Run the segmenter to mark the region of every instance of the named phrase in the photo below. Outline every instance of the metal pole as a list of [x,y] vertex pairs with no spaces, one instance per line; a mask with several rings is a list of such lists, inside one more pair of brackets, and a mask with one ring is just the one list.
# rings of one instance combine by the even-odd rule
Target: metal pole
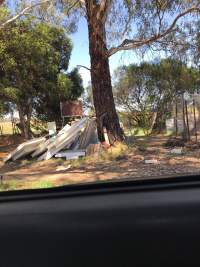
[[195,136],[195,140],[197,144],[198,139],[197,132],[197,128],[196,115],[195,104],[195,100],[193,97],[193,108],[194,122]]
[[185,114],[185,106],[184,97],[182,93],[182,108],[183,122],[183,138],[186,142],[187,140],[187,134],[186,129]]
[[188,116],[188,109],[187,102],[185,99],[185,105],[186,113],[186,117],[187,129],[188,139],[190,140],[191,139],[190,136],[189,121]]
[[178,134],[178,130],[177,119],[178,110],[177,107],[177,99],[176,97],[175,108],[175,124],[176,138]]

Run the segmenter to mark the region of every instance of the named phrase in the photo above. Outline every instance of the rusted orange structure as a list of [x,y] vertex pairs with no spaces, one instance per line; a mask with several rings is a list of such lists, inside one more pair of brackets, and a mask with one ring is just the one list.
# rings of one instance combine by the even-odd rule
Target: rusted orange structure
[[75,101],[71,101],[61,102],[60,104],[61,114],[62,118],[69,117],[77,117],[75,116],[82,117],[83,115],[83,107],[82,102],[81,100],[77,100]]

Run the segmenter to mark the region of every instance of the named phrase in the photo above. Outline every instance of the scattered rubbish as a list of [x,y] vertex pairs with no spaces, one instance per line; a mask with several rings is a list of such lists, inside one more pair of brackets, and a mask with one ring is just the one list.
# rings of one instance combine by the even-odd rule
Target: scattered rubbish
[[65,157],[66,159],[67,160],[74,159],[78,158],[82,156],[82,157],[85,156],[86,152],[82,150],[83,151],[79,150],[81,151],[75,150],[77,151],[63,151],[56,154],[55,153],[55,157],[60,158]]
[[40,138],[38,138],[30,140],[21,144],[12,152],[4,159],[4,162],[6,162],[11,159],[15,161],[16,160],[21,158],[31,153],[35,150],[37,149],[37,148],[41,143],[46,141],[46,138],[44,137]]
[[70,146],[76,138],[76,136],[81,134],[81,132],[83,132],[87,122],[88,118],[84,118],[72,125],[66,132],[59,136],[57,137],[56,135],[54,142],[53,142],[47,147],[47,151],[38,158],[38,160],[47,160],[51,158],[58,152],[62,150],[62,149],[69,148]]
[[159,163],[157,159],[148,159],[150,160],[145,160],[145,164],[158,164]]
[[49,136],[33,139],[21,144],[11,153],[6,157],[4,161],[6,162],[10,160],[14,161],[21,158],[25,157],[29,155],[33,158],[37,158],[37,160],[48,160],[54,156],[57,157],[66,158],[66,160],[76,159],[87,155],[98,154],[100,150],[101,145],[98,140],[96,122],[95,118],[82,117],[82,119],[76,120],[70,125],[66,125],[56,134],[56,127],[54,122],[50,122],[48,125],[49,131]]
[[184,140],[182,138],[174,137],[170,137],[165,144],[165,147],[183,147],[185,144]]
[[71,165],[67,165],[69,166],[58,166],[56,169],[56,171],[65,171],[71,168]]
[[128,170],[127,168],[127,172],[136,172],[138,170],[136,169],[129,168]]
[[179,155],[183,154],[183,148],[175,148],[170,151],[171,154],[175,154]]
[[55,136],[56,134],[56,124],[53,120],[53,122],[48,122],[47,125],[49,133],[49,136]]
[[93,144],[97,144],[98,142],[97,130],[96,126],[95,119],[91,119],[91,120],[87,122],[87,125],[84,132],[83,133],[81,137],[80,144],[80,149],[86,149],[88,145],[92,143]]

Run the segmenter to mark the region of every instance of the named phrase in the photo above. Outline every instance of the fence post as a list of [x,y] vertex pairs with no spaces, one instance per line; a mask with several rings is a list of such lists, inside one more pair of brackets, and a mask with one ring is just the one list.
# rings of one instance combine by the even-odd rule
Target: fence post
[[187,102],[185,99],[185,104],[186,116],[187,130],[188,141],[189,139],[190,141],[190,133],[189,124],[188,113],[188,109]]
[[0,125],[0,135],[3,135],[3,127],[4,126]]
[[177,103],[177,98],[176,96],[175,107],[175,133],[177,138],[178,134],[178,130],[177,119],[178,114],[177,116],[178,112]]
[[195,108],[196,110],[195,100],[193,97],[193,110],[194,122],[195,136],[195,140],[197,144],[198,139],[197,134],[197,127],[196,116],[196,112]]
[[186,125],[185,116],[185,105],[184,96],[182,93],[182,109],[183,123],[183,138],[186,142],[188,138],[187,137]]

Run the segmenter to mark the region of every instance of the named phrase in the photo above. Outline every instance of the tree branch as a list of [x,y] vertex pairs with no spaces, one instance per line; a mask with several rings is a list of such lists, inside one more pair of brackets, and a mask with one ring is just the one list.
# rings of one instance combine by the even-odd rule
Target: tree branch
[[193,12],[200,12],[200,9],[199,4],[188,9],[176,16],[176,17],[170,26],[163,32],[159,32],[151,37],[147,39],[135,40],[125,39],[120,45],[116,47],[112,47],[112,48],[108,50],[107,55],[109,57],[119,51],[126,50],[135,49],[140,47],[144,45],[149,45],[156,41],[161,39],[168,35],[170,33],[174,31],[175,31],[175,27],[179,19],[180,19],[186,15]]
[[91,71],[91,69],[83,65],[77,65],[78,68],[82,68],[80,67],[87,69],[89,71]]
[[70,6],[69,7],[67,11],[67,15],[69,15],[69,13],[77,4],[81,4],[81,1],[77,0]]
[[38,2],[39,3],[32,4],[26,7],[20,12],[16,15],[6,21],[0,25],[0,30],[4,28],[4,27],[10,23],[11,23],[24,15],[26,15],[28,11],[29,11],[34,8],[41,5],[51,2],[51,0],[45,0]]

